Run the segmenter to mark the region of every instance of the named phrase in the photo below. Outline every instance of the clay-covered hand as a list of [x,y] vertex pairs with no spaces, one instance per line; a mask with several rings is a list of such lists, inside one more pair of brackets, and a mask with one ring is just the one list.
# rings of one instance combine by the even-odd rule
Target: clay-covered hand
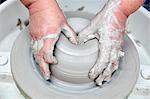
[[95,64],[92,68],[89,73],[89,78],[95,81],[97,85],[99,85],[101,86],[103,81],[110,81],[113,72],[118,69],[119,59],[120,57],[124,56],[124,53],[122,52],[122,48],[125,31],[125,24],[128,16],[138,9],[141,5],[143,2],[143,0],[109,0],[105,6],[91,21],[89,25],[79,33],[79,43],[82,43],[94,38],[97,38],[99,41],[99,55],[97,60]]
[[[71,27],[69,26],[65,17],[62,11],[59,7],[55,0],[22,0],[23,3],[28,7],[30,15],[29,26],[29,28],[31,36],[31,46],[34,57],[36,61],[40,68],[41,73],[42,73],[45,80],[49,80],[50,79],[50,75],[49,64],[53,64],[57,63],[57,61],[55,57],[53,55],[54,46],[56,43],[58,39],[61,32],[61,31],[68,37],[71,42],[75,44],[77,43],[75,34]],[[30,1],[34,1],[29,4],[27,3]]]

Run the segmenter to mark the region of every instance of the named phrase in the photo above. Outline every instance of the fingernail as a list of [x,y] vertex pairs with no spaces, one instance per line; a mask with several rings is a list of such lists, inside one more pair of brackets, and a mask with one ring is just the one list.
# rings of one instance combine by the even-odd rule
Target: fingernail
[[72,38],[70,38],[70,40],[73,44],[77,44],[77,41]]
[[44,74],[44,78],[45,80],[49,80],[50,78],[50,74],[48,73],[49,74]]
[[99,76],[95,81],[95,82],[97,85],[102,86],[102,82],[104,81],[104,76],[103,75],[99,75]]
[[95,85],[99,87],[102,87],[102,82],[100,83],[95,82]]
[[45,80],[49,80],[50,78],[50,74],[52,73],[48,72],[49,73],[42,71],[41,71],[43,76]]
[[98,77],[94,74],[90,72],[88,76],[89,76],[89,79],[94,80],[96,79],[94,78]]
[[58,62],[56,58],[54,56],[53,58],[53,64],[57,64]]
[[56,57],[51,54],[53,53],[48,53],[44,55],[44,58],[47,63],[52,64],[57,64],[57,59],[55,58]]

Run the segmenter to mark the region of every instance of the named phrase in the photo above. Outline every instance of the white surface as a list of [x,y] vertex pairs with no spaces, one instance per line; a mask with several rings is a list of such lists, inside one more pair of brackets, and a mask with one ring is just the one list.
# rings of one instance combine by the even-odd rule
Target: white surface
[[6,63],[7,65],[8,59],[6,56],[0,56],[0,66],[4,66]]
[[[16,27],[17,21],[19,17],[23,21],[24,21],[28,18],[28,14],[26,9],[25,8],[21,6],[19,2],[15,2],[18,0],[7,0],[7,2],[3,3],[0,7],[0,56],[4,56],[8,57],[8,62],[5,66],[0,66],[0,99],[23,99],[22,95],[19,92],[14,83],[13,79],[11,75],[10,66],[10,51],[13,44],[13,42],[17,36],[20,32],[19,27]],[[149,45],[150,39],[150,13],[146,10],[144,8],[140,8],[140,10],[138,11],[133,15],[129,18],[128,27],[127,29],[129,33],[130,37],[132,37],[133,41],[136,41],[135,44],[138,50],[140,58],[141,66],[141,70],[150,70],[150,43]],[[85,7],[83,11],[88,11],[92,13],[96,13],[100,9],[99,7],[100,5],[104,5],[105,0],[98,0],[102,2],[103,2],[103,3],[95,4],[97,5],[94,4],[97,0],[61,0],[61,2],[66,2],[61,5],[61,7],[65,10],[71,10],[75,11],[80,7],[84,6]],[[130,99],[150,99],[150,80],[145,80],[139,73],[139,78],[135,87],[129,98]]]

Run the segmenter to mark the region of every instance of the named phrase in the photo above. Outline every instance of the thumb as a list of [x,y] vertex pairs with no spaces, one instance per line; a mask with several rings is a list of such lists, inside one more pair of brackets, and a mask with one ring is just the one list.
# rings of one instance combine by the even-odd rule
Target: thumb
[[62,28],[62,31],[67,38],[74,44],[77,44],[77,37],[75,33],[71,27],[70,27],[68,23],[65,23]]

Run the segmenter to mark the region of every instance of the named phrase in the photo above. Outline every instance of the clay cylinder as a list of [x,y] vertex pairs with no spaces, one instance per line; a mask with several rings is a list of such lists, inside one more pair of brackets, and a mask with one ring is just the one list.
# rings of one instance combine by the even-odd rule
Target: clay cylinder
[[[75,45],[70,42],[69,41],[62,33],[60,37],[60,38],[57,44],[56,45],[55,51],[54,53],[58,61],[58,64],[54,65],[51,66],[52,76],[53,76],[58,79],[65,82],[76,84],[86,83],[90,83],[91,81],[88,76],[88,73],[89,71],[95,63],[98,55],[98,41],[95,39],[91,40],[84,44],[80,45]],[[88,25],[90,21],[89,22],[90,18],[89,20],[86,15],[86,17],[75,16],[77,17],[72,17],[68,18],[68,22],[70,25],[74,30],[77,33],[87,26]]]

